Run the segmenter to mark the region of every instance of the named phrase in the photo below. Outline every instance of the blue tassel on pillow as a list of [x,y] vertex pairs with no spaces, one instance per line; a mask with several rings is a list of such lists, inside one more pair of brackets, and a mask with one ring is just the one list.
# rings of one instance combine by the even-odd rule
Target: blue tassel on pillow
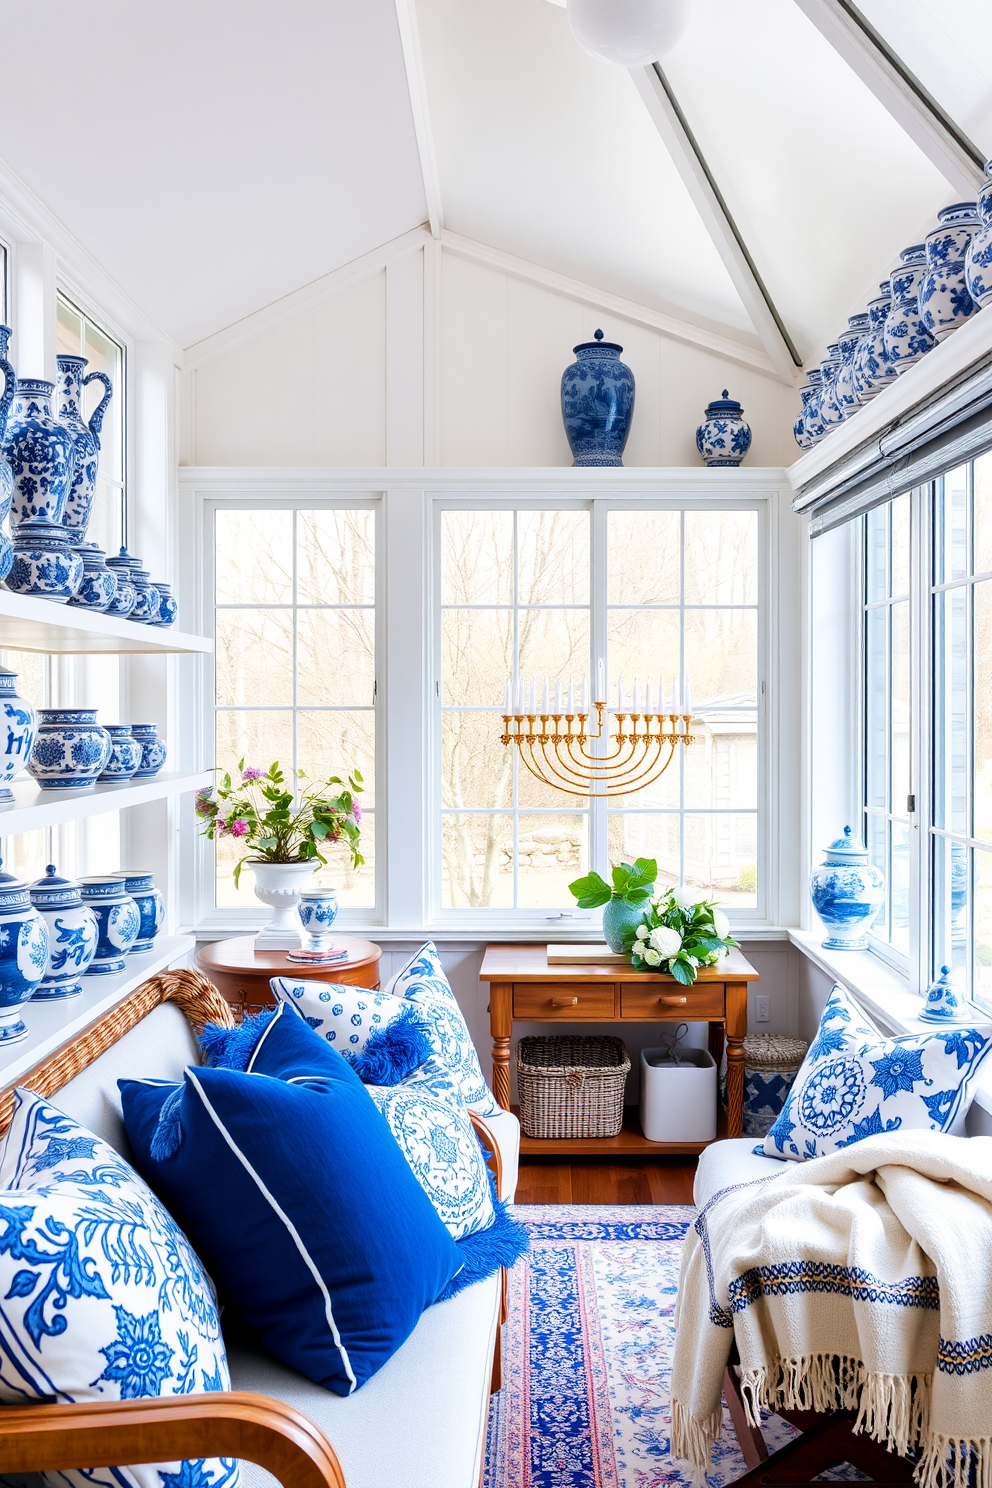
[[412,1007],[387,1027],[374,1029],[362,1051],[350,1058],[351,1066],[363,1083],[390,1088],[400,1083],[423,1064],[432,1053],[431,1034],[429,1026],[417,1019]]
[[509,1214],[509,1200],[496,1199],[495,1184],[491,1177],[495,1214],[494,1222],[485,1229],[457,1241],[456,1246],[463,1260],[462,1268],[450,1281],[438,1300],[448,1300],[467,1287],[494,1274],[501,1267],[509,1268],[530,1249],[530,1239],[526,1228]]
[[214,1024],[207,1024],[200,1035],[199,1043],[210,1064],[240,1071],[245,1071],[260,1037],[268,1025],[276,1015],[277,1009],[266,1009],[256,1015],[246,1016],[240,1024],[232,1028],[224,1028]]
[[167,1097],[161,1108],[158,1120],[150,1142],[150,1154],[153,1160],[162,1161],[173,1156],[179,1149],[182,1143],[183,1137],[180,1115],[180,1108],[185,1085],[178,1085]]

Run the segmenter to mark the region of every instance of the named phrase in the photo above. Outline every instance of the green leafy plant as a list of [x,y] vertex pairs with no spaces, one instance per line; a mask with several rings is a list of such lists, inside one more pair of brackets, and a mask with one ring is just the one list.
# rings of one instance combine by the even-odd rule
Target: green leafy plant
[[612,887],[598,872],[592,872],[568,885],[569,891],[576,897],[578,908],[597,908],[615,898],[635,906],[648,901],[657,873],[656,860],[640,858],[633,864],[623,862],[611,869]]
[[685,985],[695,982],[699,966],[713,965],[738,942],[731,935],[727,916],[713,901],[697,898],[692,890],[678,886],[652,896],[639,925],[624,935],[623,948],[635,968],[666,972]]
[[365,862],[359,850],[361,808],[356,796],[363,791],[363,776],[356,768],[345,778],[335,776],[306,789],[304,771],[297,771],[291,787],[277,760],[265,771],[245,764],[244,757],[237,764],[237,781],[226,772],[215,787],[198,791],[194,809],[203,822],[202,833],[212,840],[229,836],[242,842],[247,852],[235,865],[233,879],[237,887],[244,862],[293,863],[315,860],[327,864],[322,849],[343,839],[356,869]]

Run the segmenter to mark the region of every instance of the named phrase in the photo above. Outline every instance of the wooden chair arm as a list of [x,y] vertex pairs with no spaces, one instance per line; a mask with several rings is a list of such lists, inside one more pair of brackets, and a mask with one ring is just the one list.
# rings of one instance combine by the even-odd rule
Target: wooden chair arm
[[245,1458],[263,1467],[288,1488],[347,1488],[337,1457],[323,1434],[301,1413],[272,1397],[240,1392],[216,1393],[120,1402],[0,1407],[0,1472],[45,1472],[216,1457]]
[[485,1120],[473,1110],[469,1110],[468,1114],[476,1134],[492,1154],[489,1164],[495,1177],[497,1196],[502,1197],[502,1186],[503,1166],[499,1144]]

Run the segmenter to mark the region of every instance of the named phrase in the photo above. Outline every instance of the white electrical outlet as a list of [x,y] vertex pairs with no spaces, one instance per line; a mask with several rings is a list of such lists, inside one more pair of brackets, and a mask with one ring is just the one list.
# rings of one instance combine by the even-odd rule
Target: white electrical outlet
[[759,1023],[767,1023],[770,1017],[769,1008],[769,997],[766,995],[759,995],[755,997],[755,1021]]

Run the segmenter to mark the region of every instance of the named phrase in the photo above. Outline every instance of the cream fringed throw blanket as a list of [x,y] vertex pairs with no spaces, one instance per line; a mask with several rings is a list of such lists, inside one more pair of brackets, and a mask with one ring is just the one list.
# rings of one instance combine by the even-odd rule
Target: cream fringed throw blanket
[[916,1479],[925,1488],[989,1488],[992,1483],[992,1137],[955,1138],[928,1130],[870,1137],[825,1158],[785,1166],[780,1176],[723,1190],[704,1208],[687,1236],[680,1279],[672,1379],[672,1452],[704,1471],[721,1423],[721,1382],[734,1340],[738,1347],[745,1404],[755,1425],[761,1408],[858,1409],[857,1427],[898,1452],[921,1450]]

